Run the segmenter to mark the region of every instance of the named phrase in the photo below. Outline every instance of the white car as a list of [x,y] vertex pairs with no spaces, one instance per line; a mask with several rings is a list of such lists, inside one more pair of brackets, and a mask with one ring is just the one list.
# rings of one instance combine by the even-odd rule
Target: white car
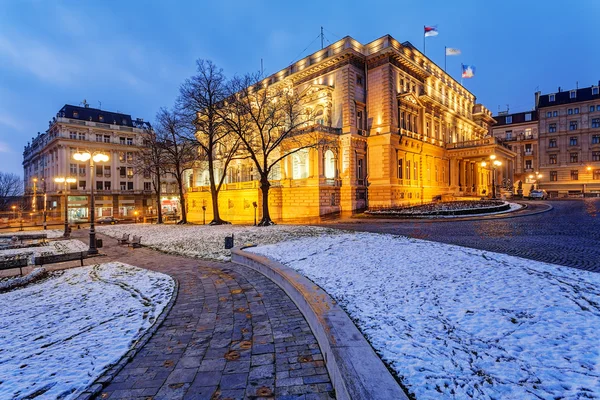
[[544,200],[548,198],[548,195],[546,191],[544,190],[532,190],[529,194],[529,198],[532,199],[539,199]]

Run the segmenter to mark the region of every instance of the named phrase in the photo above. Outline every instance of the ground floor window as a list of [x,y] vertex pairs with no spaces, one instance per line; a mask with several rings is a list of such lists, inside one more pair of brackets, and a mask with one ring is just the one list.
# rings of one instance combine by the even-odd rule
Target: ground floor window
[[578,180],[578,170],[571,170],[571,180]]

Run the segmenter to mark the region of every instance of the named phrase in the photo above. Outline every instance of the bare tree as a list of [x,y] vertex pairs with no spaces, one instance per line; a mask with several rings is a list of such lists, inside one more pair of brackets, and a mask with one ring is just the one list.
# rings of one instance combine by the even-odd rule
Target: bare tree
[[161,108],[156,117],[157,121],[155,128],[156,138],[163,153],[165,170],[169,174],[173,176],[177,182],[180,201],[181,213],[181,218],[180,223],[187,223],[187,208],[185,202],[184,179],[184,174],[187,170],[192,169],[195,163],[199,158],[199,154],[196,146],[191,142],[183,139],[190,136],[184,132],[186,127],[180,114],[174,111]]
[[144,145],[136,158],[135,167],[137,173],[151,178],[152,184],[157,206],[157,224],[163,224],[161,201],[161,196],[162,178],[165,173],[163,167],[166,162],[166,158],[162,143],[159,142],[155,133],[151,127],[147,127],[142,134]]
[[268,198],[270,186],[269,177],[274,167],[285,158],[304,149],[321,146],[325,144],[328,140],[327,134],[323,134],[318,130],[310,129],[312,114],[310,108],[303,106],[304,95],[285,83],[276,84],[269,86],[260,81],[261,76],[257,74],[249,74],[244,76],[233,79],[230,86],[230,95],[228,99],[228,106],[222,109],[221,116],[230,128],[241,140],[248,155],[253,161],[259,174],[260,186],[262,194],[262,217],[259,226],[266,226],[274,224],[270,216],[268,204]]
[[[213,209],[213,219],[209,225],[217,225],[229,223],[220,218],[218,196],[226,176],[225,172],[237,152],[240,142],[239,138],[235,135],[230,134],[229,126],[225,124],[220,116],[219,111],[224,105],[224,101],[227,95],[227,82],[222,70],[209,60],[197,60],[197,74],[186,80],[180,87],[180,94],[177,104],[179,110],[183,115],[184,121],[190,128],[183,131],[188,134],[186,139],[192,142],[203,151],[208,169]],[[222,172],[215,176],[215,170],[218,166]]]
[[23,196],[23,182],[21,178],[17,175],[12,173],[5,173],[0,171],[0,210],[8,210],[10,201],[15,199],[15,197]]

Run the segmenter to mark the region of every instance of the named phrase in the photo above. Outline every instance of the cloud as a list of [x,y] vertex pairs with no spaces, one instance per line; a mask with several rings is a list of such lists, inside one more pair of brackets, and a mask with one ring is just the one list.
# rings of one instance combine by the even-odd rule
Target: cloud
[[5,142],[0,142],[0,153],[12,153],[12,151],[8,144],[4,143]]

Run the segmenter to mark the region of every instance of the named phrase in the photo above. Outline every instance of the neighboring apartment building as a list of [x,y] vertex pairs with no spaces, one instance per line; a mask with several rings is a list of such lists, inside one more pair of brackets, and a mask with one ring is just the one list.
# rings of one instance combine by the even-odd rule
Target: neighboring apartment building
[[599,85],[585,88],[563,91],[559,88],[558,92],[542,95],[536,92],[536,102],[539,118],[540,153],[539,160],[541,174],[540,187],[548,192],[550,196],[579,195],[600,195],[600,100]]
[[[308,129],[335,135],[335,143],[329,146],[302,151],[284,159],[273,176],[270,197],[271,216],[276,220],[291,220],[337,212],[347,212],[367,208],[382,208],[427,202],[438,196],[466,195],[479,196],[490,193],[493,170],[482,167],[481,162],[494,155],[503,162],[496,172],[499,181],[511,175],[515,153],[489,135],[489,127],[494,121],[490,111],[476,101],[476,97],[408,42],[401,43],[388,35],[365,45],[348,36],[264,79],[266,85],[284,84],[309,95],[306,106],[313,108],[319,116]],[[260,190],[250,160],[236,160],[228,171],[216,171],[227,174],[227,182],[219,196],[221,217],[230,221],[251,222],[254,214],[252,203],[260,199]],[[210,196],[207,185],[207,171],[196,169],[191,175],[192,186],[188,192],[189,220],[203,220],[203,206],[207,207],[207,221],[212,214]]]
[[519,180],[522,184],[523,195],[527,196],[532,186],[535,185],[540,173],[538,159],[539,155],[538,126],[538,113],[536,109],[531,111],[521,112],[512,114],[502,113],[494,117],[496,123],[492,126],[491,130],[494,137],[507,144],[516,155],[513,172],[513,177],[508,176],[505,181],[500,183],[502,186],[509,187],[514,186],[514,193],[517,193]]
[[[33,196],[34,180],[37,180],[36,195],[37,210],[42,210],[44,206],[43,195],[45,190],[47,210],[62,213],[64,208],[63,197],[65,185],[53,182],[55,177],[72,177],[77,180],[69,187],[68,211],[70,220],[80,220],[89,218],[89,198],[93,175],[96,216],[132,217],[137,210],[138,215],[143,216],[156,213],[156,203],[150,176],[137,174],[135,164],[140,148],[144,145],[142,134],[150,125],[140,119],[132,120],[130,115],[92,108],[64,105],[52,120],[47,131],[38,135],[25,147],[23,155],[24,181],[26,195]],[[79,151],[101,152],[109,156],[108,162],[96,164],[91,172],[89,162],[77,162],[72,155]],[[165,195],[162,207],[169,209],[175,195],[174,187],[165,183],[163,187]]]

